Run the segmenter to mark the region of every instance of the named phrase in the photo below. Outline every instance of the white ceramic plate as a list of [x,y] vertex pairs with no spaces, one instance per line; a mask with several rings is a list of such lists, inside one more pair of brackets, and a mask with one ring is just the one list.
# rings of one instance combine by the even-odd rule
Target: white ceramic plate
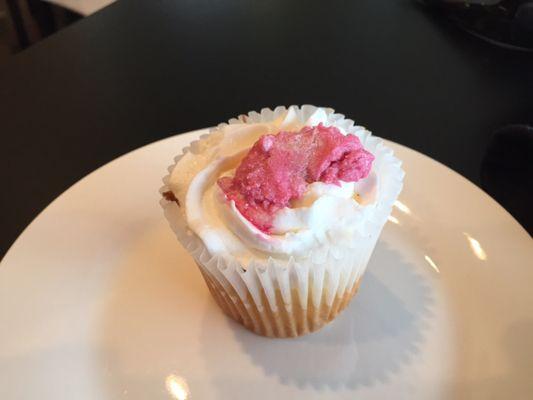
[[0,399],[40,399],[44,400],[107,399],[415,399],[520,399],[533,398],[533,248],[531,238],[506,211],[471,183],[444,166],[408,148],[391,143],[406,170],[405,188],[372,258],[358,296],[338,319],[318,333],[296,339],[271,339],[255,336],[223,315],[212,300],[193,261],[180,246],[163,217],[158,201],[161,179],[175,154],[199,132],[162,140],[125,155],[87,176],[55,200],[22,234],[0,264]]

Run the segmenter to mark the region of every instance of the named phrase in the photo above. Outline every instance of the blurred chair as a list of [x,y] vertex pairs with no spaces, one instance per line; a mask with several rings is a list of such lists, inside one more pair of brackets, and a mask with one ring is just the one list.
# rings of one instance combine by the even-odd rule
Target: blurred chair
[[21,9],[18,0],[6,0],[6,4],[12,20],[13,25],[17,38],[19,47],[22,49],[28,46],[30,42],[25,27]]
[[[16,34],[19,49],[23,49],[29,46],[33,42],[31,32],[29,32],[28,27],[36,26],[39,38],[43,38],[53,33],[63,26],[75,21],[81,17],[89,15],[114,2],[116,0],[5,0],[11,17],[13,26]],[[58,13],[62,17],[58,24]]]
[[515,50],[533,51],[533,0],[417,0],[426,5],[436,13],[447,17],[462,29],[473,35],[493,44]]

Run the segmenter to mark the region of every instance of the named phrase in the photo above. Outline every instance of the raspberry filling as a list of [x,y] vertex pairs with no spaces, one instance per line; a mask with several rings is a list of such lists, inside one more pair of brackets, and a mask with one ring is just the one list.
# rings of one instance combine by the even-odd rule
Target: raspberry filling
[[228,200],[233,200],[240,213],[261,231],[267,233],[271,230],[275,213],[303,195],[309,184],[320,181],[326,183],[340,185],[340,181],[355,182],[368,176],[374,159],[373,155],[364,149],[358,137],[354,135],[344,135],[335,127],[326,127],[320,124],[313,127],[305,127],[298,132],[289,132],[283,131],[276,135],[264,135],[255,143],[237,168],[234,177],[222,177],[217,182]]

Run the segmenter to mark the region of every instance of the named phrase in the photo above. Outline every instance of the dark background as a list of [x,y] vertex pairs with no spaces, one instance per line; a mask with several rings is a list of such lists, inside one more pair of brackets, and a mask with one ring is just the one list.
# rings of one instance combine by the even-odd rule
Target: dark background
[[[279,105],[312,104],[332,107],[379,135],[425,153],[479,184],[482,160],[490,145],[494,130],[509,123],[533,123],[533,54],[501,49],[467,35],[447,21],[427,12],[413,0],[297,1],[122,0],[21,52],[0,68],[0,130],[1,231],[0,254],[4,254],[26,225],[51,201],[80,178],[119,155],[156,140],[178,133],[211,126],[247,111]],[[526,225],[530,216],[527,196],[519,198],[507,208]]]

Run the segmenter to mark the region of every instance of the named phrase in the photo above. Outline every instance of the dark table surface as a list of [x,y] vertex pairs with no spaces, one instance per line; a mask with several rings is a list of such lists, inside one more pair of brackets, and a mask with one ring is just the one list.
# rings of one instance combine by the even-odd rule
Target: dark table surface
[[425,153],[479,184],[481,164],[495,129],[508,123],[533,122],[533,55],[503,50],[463,33],[449,23],[425,12],[416,2],[408,0],[304,1],[122,0],[22,52],[0,68],[0,179],[2,183],[0,256],[4,254],[23,229],[51,201],[80,178],[119,155],[166,136],[216,124],[244,112],[272,106],[308,103],[333,107],[384,138],[390,139]]

